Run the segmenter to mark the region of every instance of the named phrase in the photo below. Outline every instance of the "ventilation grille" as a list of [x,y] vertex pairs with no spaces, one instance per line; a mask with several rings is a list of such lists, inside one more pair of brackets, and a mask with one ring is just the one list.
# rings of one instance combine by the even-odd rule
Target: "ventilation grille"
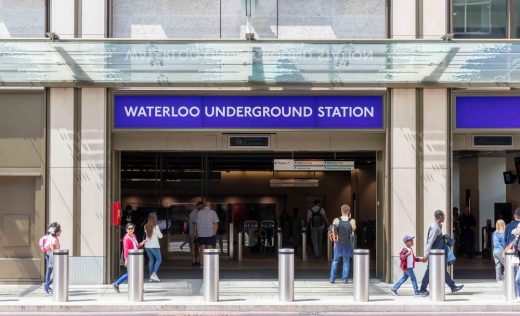
[[490,148],[494,147],[505,148],[512,148],[514,143],[513,135],[473,135],[473,139],[472,146],[478,148]]

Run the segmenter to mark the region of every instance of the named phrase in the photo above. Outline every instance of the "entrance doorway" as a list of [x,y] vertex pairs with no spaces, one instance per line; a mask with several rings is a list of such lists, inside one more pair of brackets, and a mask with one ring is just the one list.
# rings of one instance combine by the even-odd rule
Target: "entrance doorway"
[[[480,278],[495,279],[495,270],[493,258],[493,249],[492,234],[495,230],[496,220],[503,219],[507,225],[513,218],[514,209],[520,206],[520,185],[516,177],[518,173],[515,164],[515,158],[520,157],[520,151],[471,151],[467,150],[453,152],[453,169],[452,202],[453,234],[456,240],[455,253],[457,257],[457,263],[454,267],[456,278]],[[511,175],[511,182],[507,179]]]
[[[328,222],[339,216],[341,204],[349,204],[357,224],[357,247],[370,249],[375,263],[376,251],[376,210],[377,206],[376,152],[226,152],[169,152],[121,151],[120,156],[120,193],[123,212],[121,226],[130,221],[137,225],[136,233],[140,241],[144,236],[143,225],[149,212],[156,212],[165,237],[161,246],[164,259],[160,273],[163,278],[191,275],[198,276],[201,271],[191,268],[191,258],[184,229],[186,220],[198,201],[210,200],[220,219],[217,247],[221,252],[221,258],[228,259],[230,252],[230,224],[233,224],[235,259],[237,250],[237,232],[243,233],[243,262],[229,261],[222,265],[223,272],[222,277],[235,277],[238,270],[272,270],[274,277],[276,269],[277,230],[281,228],[282,246],[296,248],[297,268],[308,277],[313,274],[321,278],[327,277],[329,264],[327,260],[326,233],[322,236],[322,250],[320,259],[312,260],[311,237],[307,238],[309,261],[303,268],[301,261],[301,232],[307,228],[307,212],[317,200],[325,212]],[[279,159],[309,161],[352,161],[356,167],[352,170],[318,171],[284,171],[274,170],[274,161]],[[120,226],[120,235],[125,231]],[[265,272],[258,277],[266,277]]]

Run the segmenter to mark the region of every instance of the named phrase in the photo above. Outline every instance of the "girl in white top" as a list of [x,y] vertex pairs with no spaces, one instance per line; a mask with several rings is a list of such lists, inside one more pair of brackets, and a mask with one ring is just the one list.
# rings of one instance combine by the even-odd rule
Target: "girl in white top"
[[150,213],[147,221],[144,226],[146,235],[145,249],[149,258],[149,263],[148,267],[150,276],[150,282],[160,282],[160,280],[157,276],[157,273],[162,260],[159,241],[163,236],[157,224],[157,217],[156,213]]

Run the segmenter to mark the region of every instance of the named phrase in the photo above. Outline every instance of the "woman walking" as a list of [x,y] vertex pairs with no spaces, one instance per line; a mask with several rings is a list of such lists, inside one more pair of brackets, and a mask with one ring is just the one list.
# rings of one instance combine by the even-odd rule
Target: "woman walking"
[[[136,249],[140,248],[146,241],[146,240],[141,243],[138,242],[134,233],[136,227],[131,223],[126,224],[126,234],[123,239],[123,250],[121,259],[123,264],[126,270],[128,267],[128,256],[129,250]],[[126,271],[113,285],[114,290],[118,293],[120,293],[119,286],[128,279],[128,271]]]
[[144,226],[146,237],[146,242],[145,249],[149,259],[148,263],[148,267],[150,276],[150,282],[160,282],[160,280],[157,276],[157,273],[162,260],[159,241],[163,236],[157,224],[157,217],[156,213],[150,213],[147,221]]
[[503,281],[504,277],[504,259],[503,254],[505,250],[506,245],[505,244],[505,222],[502,220],[497,220],[496,225],[496,231],[492,234],[493,248],[493,256],[495,264],[496,276],[496,281],[498,282]]
[[46,240],[44,247],[47,251],[45,253],[45,258],[47,267],[45,275],[44,291],[48,294],[52,294],[52,289],[50,286],[53,281],[52,275],[53,269],[53,251],[61,248],[60,247],[59,238],[61,234],[61,225],[56,222],[52,222],[49,226],[48,232],[49,234]]

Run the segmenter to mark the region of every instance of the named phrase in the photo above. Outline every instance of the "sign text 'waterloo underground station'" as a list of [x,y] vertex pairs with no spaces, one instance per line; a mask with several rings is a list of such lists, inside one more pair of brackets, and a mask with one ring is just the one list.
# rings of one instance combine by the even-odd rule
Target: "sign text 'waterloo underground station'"
[[156,128],[161,129],[194,128],[312,128],[326,129],[330,128],[379,129],[383,128],[383,97],[378,95],[370,96],[207,96],[153,95],[115,95],[114,100],[114,128]]

